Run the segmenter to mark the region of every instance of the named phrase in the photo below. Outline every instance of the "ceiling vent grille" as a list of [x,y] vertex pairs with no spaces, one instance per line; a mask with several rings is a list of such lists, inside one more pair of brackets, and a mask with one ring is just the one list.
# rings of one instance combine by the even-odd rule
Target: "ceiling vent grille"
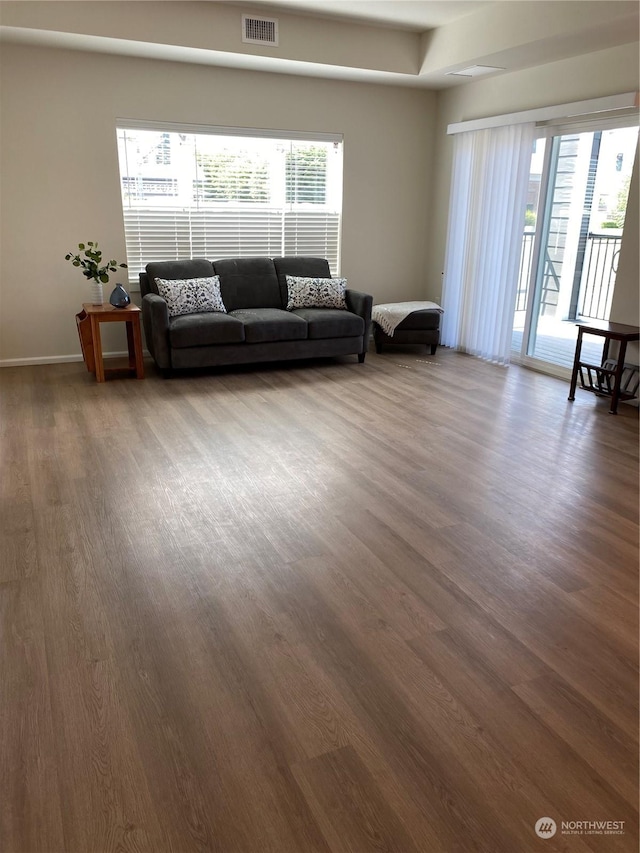
[[242,15],[242,42],[247,43],[258,44],[274,46],[278,46],[278,19],[263,18],[259,18],[252,16]]
[[446,76],[457,76],[470,78],[507,70],[503,67],[498,67],[478,65],[474,65],[457,71],[446,72]]

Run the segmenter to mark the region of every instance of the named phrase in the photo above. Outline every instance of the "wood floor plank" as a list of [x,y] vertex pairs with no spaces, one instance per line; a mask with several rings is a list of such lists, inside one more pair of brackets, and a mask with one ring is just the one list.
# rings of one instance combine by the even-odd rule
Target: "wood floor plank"
[[8,851],[63,850],[65,846],[56,745],[57,733],[52,721],[51,699],[40,595],[36,578],[0,584],[0,836],[2,849]]
[[364,850],[396,851],[400,853],[417,853],[417,849],[378,789],[373,778],[351,747],[345,746],[338,750],[324,754],[294,767],[294,773],[333,850],[340,850],[346,853],[359,853]]
[[[353,747],[383,790],[387,801],[407,828],[417,848],[434,851],[451,849],[452,840],[442,846],[433,828],[439,821],[422,799],[417,799],[412,786],[405,786],[379,751],[377,726],[363,711],[361,704],[339,674],[334,671],[324,649],[317,646],[308,631],[301,630],[297,620],[281,610],[282,596],[277,592],[280,573],[277,568],[261,566],[249,575],[242,573],[244,603],[226,593],[224,599],[230,609],[230,622],[241,644],[253,649],[253,655],[258,656],[259,666],[253,677],[267,688],[287,729],[283,739],[291,748],[302,747],[303,756],[312,758],[348,745]],[[252,590],[244,588],[246,583],[251,583]]]
[[[592,624],[577,614],[567,599],[538,583],[526,584],[518,572],[510,577],[506,570],[498,570],[501,561],[494,559],[483,562],[477,553],[467,559],[448,564],[443,570],[472,597],[480,601],[485,609],[503,626],[518,636],[524,645],[592,701],[631,736],[637,736],[638,703],[637,698],[638,673],[634,661],[626,657],[623,648],[595,629]],[[513,609],[504,610],[505,596],[512,601]],[[477,581],[470,580],[470,567],[475,569]]]
[[[638,627],[638,412],[623,404],[613,419],[605,402],[585,394],[568,403],[566,383],[513,366],[507,370],[443,349],[434,357],[411,348],[368,357],[364,366],[350,358],[189,372],[165,382],[151,367],[144,382],[116,380],[98,384],[80,363],[4,369],[0,372],[0,844],[3,853],[331,853],[388,851],[431,853],[534,853],[542,849],[570,853],[630,853],[637,849]],[[562,834],[562,820],[624,820],[621,835]],[[554,839],[539,840],[533,826],[542,815],[553,817],[560,827]]]
[[570,597],[573,607],[586,618],[593,623],[608,637],[613,636],[616,642],[627,650],[628,657],[632,660],[637,652],[637,644],[634,639],[638,637],[639,630],[639,612],[637,602],[630,600],[625,591],[615,590],[603,584],[595,584],[573,593]]
[[[412,640],[410,646],[433,670],[454,695],[469,703],[477,723],[499,742],[519,769],[518,779],[527,781],[532,798],[536,792],[545,796],[541,806],[550,816],[568,821],[581,819],[577,815],[610,814],[609,820],[626,821],[626,835],[614,838],[599,837],[593,849],[631,851],[637,844],[637,812],[581,755],[574,751],[556,731],[547,727],[516,694],[499,680],[491,669],[480,664],[472,649],[455,634],[441,632]],[[498,795],[496,808],[503,813],[508,811],[503,797]],[[593,838],[584,837],[586,847],[593,847]],[[578,839],[573,837],[567,849],[571,850]]]
[[[449,692],[438,677],[421,662],[384,621],[376,616],[375,610],[348,581],[343,574],[325,561],[298,562],[295,567],[300,573],[311,572],[312,580],[333,611],[340,615],[342,627],[352,635],[353,641],[375,659],[378,670],[388,684],[392,684],[416,720],[423,715],[429,720],[429,733],[421,731],[422,741],[428,746],[434,759],[446,760],[445,756],[457,756],[470,780],[480,789],[492,788],[515,818],[518,808],[530,807],[530,813],[535,811],[517,780],[518,775],[507,755],[503,754],[475,721],[472,712]],[[523,834],[518,843],[524,843],[529,831],[523,819],[520,824],[513,823]]]
[[[281,600],[286,601],[288,615],[298,634],[305,637],[313,655],[357,712],[358,717],[373,737],[386,763],[405,787],[405,796],[420,805],[422,813],[421,823],[426,822],[428,842],[425,849],[464,850],[463,834],[468,831],[474,836],[477,850],[516,850],[519,844],[510,832],[496,833],[497,818],[488,804],[480,805],[477,796],[478,788],[459,765],[461,756],[444,749],[437,734],[422,725],[423,714],[416,715],[400,698],[366,652],[354,645],[354,639],[326,601],[301,576],[301,565],[282,567],[278,579]],[[425,833],[425,827],[419,824],[411,828],[418,833]]]
[[565,682],[556,676],[548,675],[513,686],[513,690],[532,710],[539,717],[579,754],[587,760],[632,807],[636,805],[638,769],[637,745],[593,706]]
[[2,500],[0,507],[0,583],[28,578],[34,575],[37,570],[37,563],[32,505],[30,501],[17,501]]
[[[37,560],[35,550],[35,536],[29,472],[28,452],[20,436],[9,430],[6,420],[1,420],[0,425],[0,440],[2,452],[2,476],[0,480],[0,583],[9,581],[18,580],[33,576],[37,570]],[[7,411],[3,406],[2,410],[6,417]]]
[[158,820],[147,789],[146,778],[128,722],[126,710],[119,698],[122,688],[112,661],[97,661],[70,667],[52,668],[51,675],[55,682],[52,700],[52,716],[55,726],[65,844],[64,850],[79,851],[95,849],[103,851],[136,851],[166,846],[166,839],[158,830]]

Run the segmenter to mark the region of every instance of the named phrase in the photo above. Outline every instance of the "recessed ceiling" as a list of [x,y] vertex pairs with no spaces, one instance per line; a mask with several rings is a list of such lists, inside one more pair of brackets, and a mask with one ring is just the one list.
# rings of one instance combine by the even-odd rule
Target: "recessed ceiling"
[[489,0],[273,0],[250,0],[251,6],[267,6],[273,9],[281,9],[292,13],[341,18],[377,25],[398,27],[422,32],[451,22],[474,12],[484,6],[490,5]]
[[[112,0],[76,0],[72,2],[1,2],[0,41],[65,49],[332,79],[438,89],[471,83],[480,72],[497,76],[591,52],[639,42],[640,4],[635,0],[504,0],[492,2],[461,0],[265,0],[222,2],[218,0],[151,0],[143,3]],[[242,14],[279,19],[279,45],[247,44],[241,40]]]

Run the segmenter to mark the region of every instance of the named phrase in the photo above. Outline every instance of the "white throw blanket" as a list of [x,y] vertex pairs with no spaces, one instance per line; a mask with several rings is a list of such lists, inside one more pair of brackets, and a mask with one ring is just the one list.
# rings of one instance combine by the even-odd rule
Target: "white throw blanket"
[[442,308],[436,303],[428,301],[415,301],[411,302],[391,303],[380,304],[373,306],[372,313],[372,318],[383,330],[390,337],[392,337],[397,326],[407,317],[412,313],[416,311],[430,310],[444,313]]

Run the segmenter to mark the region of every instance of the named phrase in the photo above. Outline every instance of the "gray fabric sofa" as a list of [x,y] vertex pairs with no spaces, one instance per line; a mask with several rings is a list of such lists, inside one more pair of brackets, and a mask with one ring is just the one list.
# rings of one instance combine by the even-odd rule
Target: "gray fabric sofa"
[[[158,367],[168,374],[172,369],[210,367],[235,364],[357,354],[360,362],[364,362],[371,325],[372,296],[347,288],[346,295],[347,310],[328,308],[303,308],[287,311],[287,275],[321,278],[331,278],[328,262],[324,258],[292,257],[231,258],[214,261],[195,259],[149,263],[140,275],[143,321],[147,346]],[[220,290],[227,313],[194,313],[170,317],[167,304],[157,291],[156,278],[174,280],[213,276],[220,276]]]

